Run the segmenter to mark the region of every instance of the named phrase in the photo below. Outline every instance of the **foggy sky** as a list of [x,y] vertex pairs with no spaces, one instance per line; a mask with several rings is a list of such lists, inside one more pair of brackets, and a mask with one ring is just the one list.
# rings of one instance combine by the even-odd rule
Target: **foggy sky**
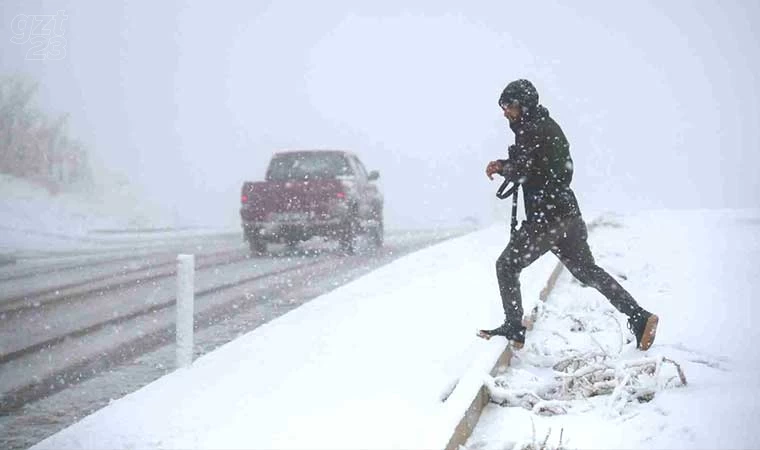
[[[484,177],[486,162],[503,157],[514,138],[496,103],[501,90],[511,79],[528,78],[537,86],[542,101],[567,134],[575,164],[574,188],[583,211],[683,208],[757,207],[760,203],[759,70],[758,32],[752,26],[760,21],[760,3],[748,1],[645,1],[630,2],[578,1],[493,2],[391,1],[372,6],[350,1],[300,2],[109,2],[83,1],[3,1],[0,43],[2,72],[23,71],[41,82],[41,104],[52,113],[71,113],[71,134],[87,142],[102,173],[115,178],[123,174],[150,195],[150,199],[187,224],[236,226],[241,181],[261,179],[272,151],[287,148],[337,148],[355,151],[370,169],[379,169],[386,200],[386,220],[390,227],[456,223],[468,215],[485,220],[508,213],[507,201],[497,205],[492,195],[499,184]],[[52,14],[65,11],[66,57],[61,60],[26,61],[29,45],[12,44],[12,19],[18,14]]]

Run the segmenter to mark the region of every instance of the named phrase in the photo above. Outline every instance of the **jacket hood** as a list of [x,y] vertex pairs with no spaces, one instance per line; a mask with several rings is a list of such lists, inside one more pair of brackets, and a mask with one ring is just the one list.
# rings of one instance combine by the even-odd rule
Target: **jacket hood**
[[522,79],[510,82],[504,89],[499,99],[499,105],[503,107],[517,101],[523,108],[533,109],[539,105],[539,95],[534,85],[528,80]]

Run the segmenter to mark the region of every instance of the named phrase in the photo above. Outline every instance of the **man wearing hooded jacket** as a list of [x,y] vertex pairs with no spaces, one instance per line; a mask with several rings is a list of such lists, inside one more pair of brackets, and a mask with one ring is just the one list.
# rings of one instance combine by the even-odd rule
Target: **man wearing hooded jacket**
[[636,339],[638,348],[646,351],[653,343],[659,318],[640,307],[629,293],[612,277],[595,263],[587,242],[587,230],[574,193],[570,187],[573,173],[573,163],[569,151],[569,144],[560,127],[550,116],[548,110],[540,104],[537,91],[530,81],[522,79],[508,84],[498,100],[515,136],[515,143],[508,149],[508,159],[491,161],[486,167],[486,174],[491,180],[495,173],[519,184],[523,191],[526,219],[511,237],[507,246],[496,262],[497,279],[505,315],[505,322],[494,330],[480,330],[479,335],[487,340],[496,335],[505,336],[515,348],[522,348],[525,337],[525,327],[522,322],[523,313],[519,277],[522,270],[548,251],[552,251],[575,277],[584,284],[595,288],[608,299],[615,308],[628,316],[628,325]]

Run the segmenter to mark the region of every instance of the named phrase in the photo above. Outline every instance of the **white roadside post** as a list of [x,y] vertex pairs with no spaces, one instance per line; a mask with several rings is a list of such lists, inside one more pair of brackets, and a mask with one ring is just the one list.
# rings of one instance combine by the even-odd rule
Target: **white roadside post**
[[177,313],[176,324],[176,337],[177,341],[176,352],[176,362],[178,368],[191,366],[193,358],[193,345],[194,291],[194,255],[188,255],[182,254],[177,256],[177,294],[176,309]]

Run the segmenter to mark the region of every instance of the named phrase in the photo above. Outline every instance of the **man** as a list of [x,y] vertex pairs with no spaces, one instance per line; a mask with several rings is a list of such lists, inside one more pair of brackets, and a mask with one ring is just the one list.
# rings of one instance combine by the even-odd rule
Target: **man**
[[519,277],[522,270],[548,251],[552,251],[575,277],[584,284],[595,288],[608,299],[615,308],[628,316],[628,325],[636,339],[638,349],[647,350],[653,343],[659,318],[640,307],[629,293],[613,278],[595,263],[587,242],[587,230],[575,196],[570,187],[573,173],[573,164],[569,151],[569,144],[560,127],[550,116],[548,110],[540,105],[537,91],[530,81],[522,79],[507,84],[499,99],[499,104],[515,135],[515,144],[509,147],[508,159],[492,161],[487,165],[486,174],[492,180],[495,173],[519,184],[523,191],[526,219],[511,237],[507,246],[496,262],[497,279],[505,315],[505,322],[494,330],[480,330],[479,336],[488,339],[495,335],[505,336],[516,350],[523,347],[525,336]]

